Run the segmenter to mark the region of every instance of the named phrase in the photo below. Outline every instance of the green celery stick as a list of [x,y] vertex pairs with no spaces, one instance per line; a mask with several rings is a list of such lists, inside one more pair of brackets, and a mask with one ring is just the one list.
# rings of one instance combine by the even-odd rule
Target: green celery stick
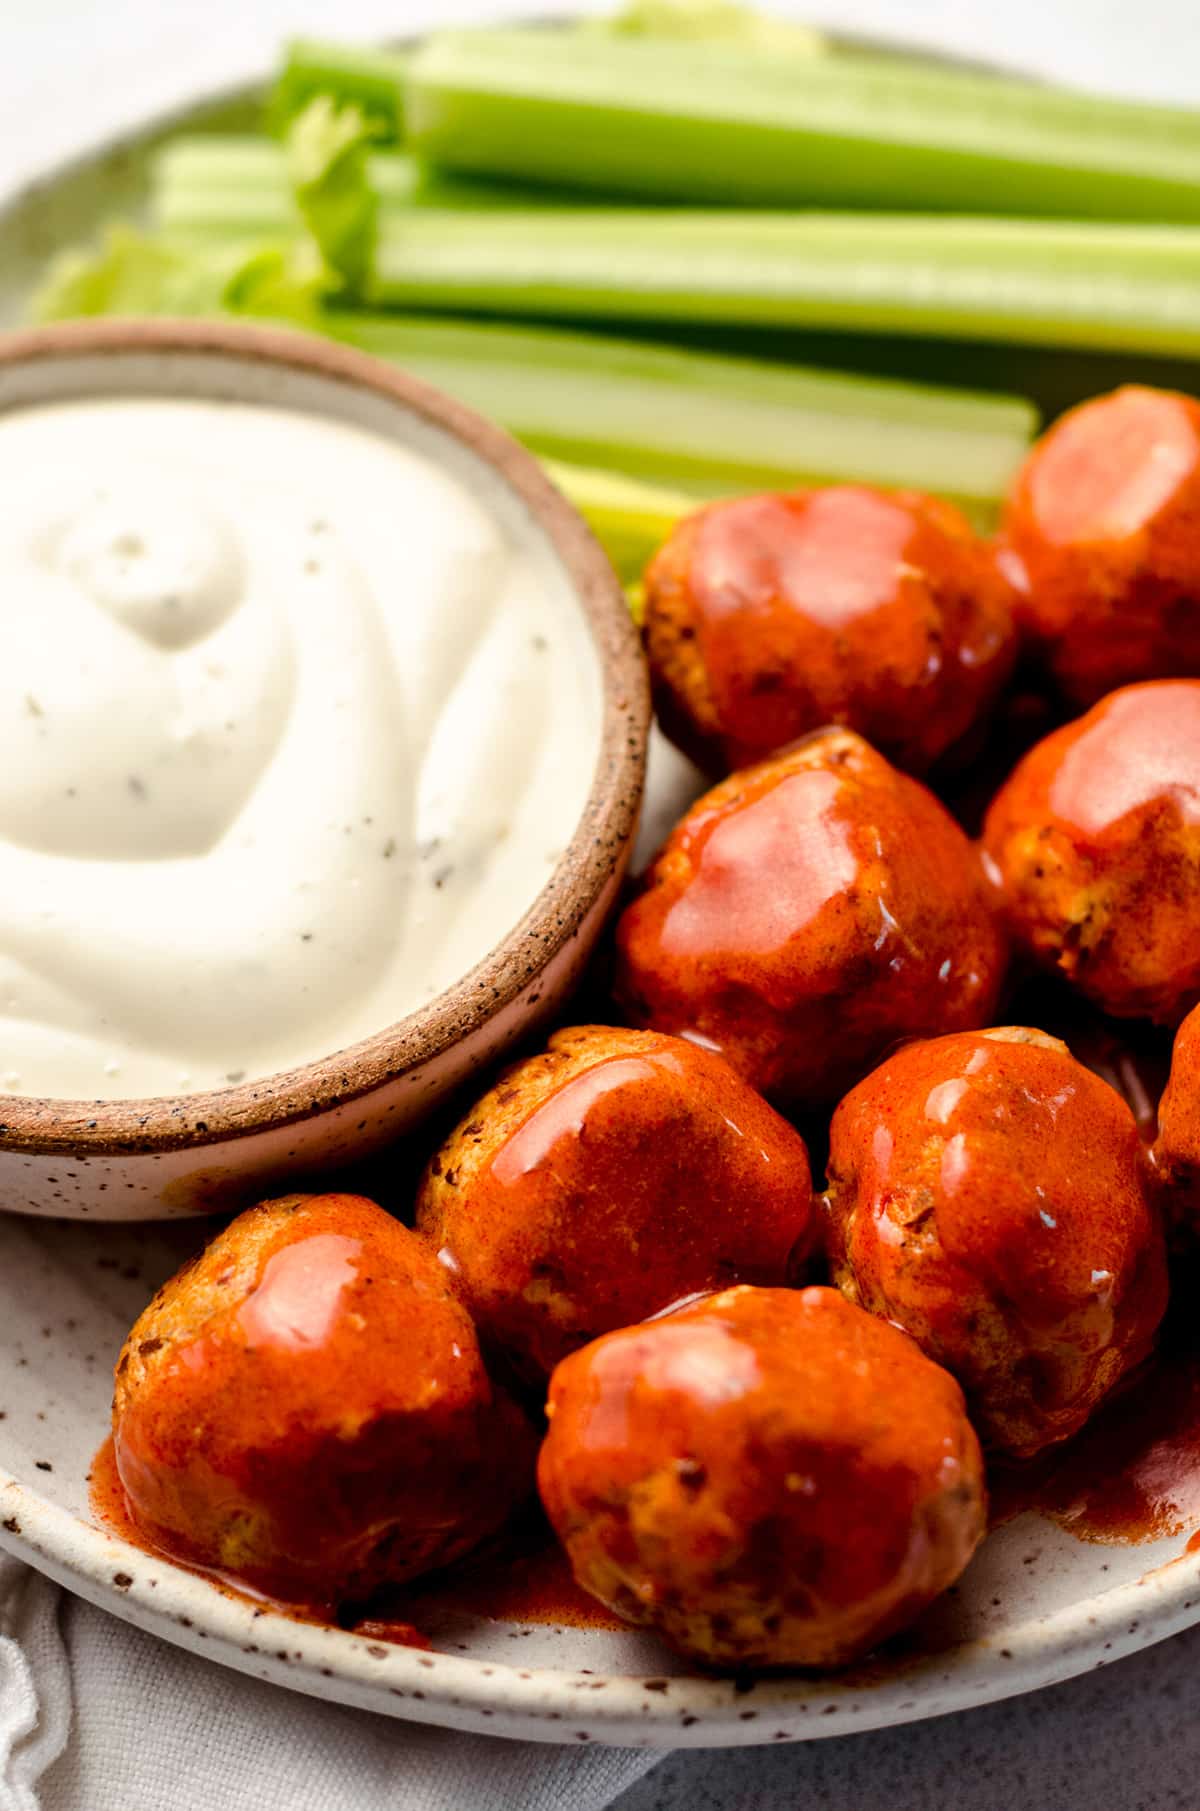
[[920,488],[953,496],[977,513],[996,503],[1037,428],[1036,411],[1020,399],[770,365],[758,361],[542,327],[346,311],[326,313],[326,330],[459,396],[546,456],[622,472],[700,495],[808,482],[848,480]]
[[1189,354],[1200,351],[1200,229],[892,214],[750,213],[602,208],[593,210],[381,213],[375,253],[364,286],[364,299],[377,306],[508,315],[864,332]]
[[826,42],[818,31],[796,22],[780,19],[733,0],[630,0],[617,13],[578,21],[576,29],[589,34],[622,37],[680,40],[693,44],[704,43],[721,49],[731,44],[753,45],[784,55],[813,55],[825,50]]
[[[280,147],[269,139],[246,136],[194,135],[171,140],[151,158],[151,214],[157,228],[169,234],[219,233],[233,239],[254,233],[269,235],[299,230],[302,223],[290,183],[286,159]],[[369,155],[368,178],[382,205],[411,206],[429,177],[425,168],[405,153]],[[434,176],[431,183],[441,205],[455,185]],[[477,200],[481,185],[472,184],[467,191]]]
[[402,366],[493,417],[546,457],[635,477],[696,498],[758,487],[848,479],[944,492],[983,518],[999,498],[1037,428],[1036,411],[1021,399],[764,364],[755,360],[532,326],[368,313],[321,306],[329,275],[308,241],[275,247],[260,241],[196,240],[180,244],[115,225],[96,245],[55,259],[34,304],[35,318],[54,321],[86,315],[264,315],[318,331]]
[[[140,316],[163,314],[211,317],[226,314],[264,318],[319,332],[337,324],[322,322],[311,286],[312,274],[293,267],[301,253],[226,245],[188,254],[122,226],[112,226],[95,249],[62,254],[52,265],[34,305],[34,317],[43,321],[103,315]],[[649,485],[630,476],[556,461],[548,467],[553,478],[588,521],[624,583],[633,584],[676,520],[698,505],[695,494]]]
[[405,89],[408,60],[407,53],[305,38],[294,40],[286,46],[283,63],[268,100],[267,118],[270,130],[282,134],[291,122],[317,95],[327,94],[340,103],[356,104],[371,122],[380,141],[402,141],[405,129]]
[[584,56],[575,34],[528,28],[437,33],[414,52],[407,71],[407,124],[413,146],[433,161],[461,172],[677,201],[763,205],[856,205],[1113,219],[1200,220],[1200,114],[1104,99],[955,69],[849,56],[785,56],[749,45],[710,47],[617,37],[590,39]]
[[[371,120],[381,140],[400,142],[405,134],[405,97],[409,51],[299,37],[285,47],[283,62],[269,98],[267,117],[271,131],[280,134],[317,94],[327,94],[340,103],[356,104]],[[710,47],[718,53],[731,46],[757,46],[774,55],[809,56],[825,49],[825,39],[809,27],[771,17],[731,0],[637,0],[607,18],[579,20],[575,30],[584,34],[686,42],[692,48]]]
[[[276,237],[300,229],[302,222],[290,182],[284,150],[272,140],[248,136],[186,135],[171,140],[151,159],[151,215],[156,228],[173,237],[212,234],[234,239],[256,235]],[[381,210],[420,207],[562,206],[561,194],[444,175],[404,151],[388,150],[366,154],[366,177]]]
[[312,242],[303,240],[277,245],[268,242],[223,240],[182,248],[118,222],[110,225],[95,245],[63,251],[52,259],[30,304],[31,319],[46,322],[98,316],[152,316],[208,317],[226,314],[255,316],[315,331],[321,322],[321,301],[329,276]]
[[848,479],[932,489],[956,496],[980,521],[986,521],[1037,427],[1036,411],[1018,399],[764,365],[758,361],[528,326],[369,314],[321,306],[329,275],[311,243],[195,241],[183,246],[115,225],[95,246],[56,259],[34,305],[37,319],[65,319],[85,315],[248,315],[271,318],[332,336],[411,370],[496,418],[551,462],[553,474],[590,521],[624,579],[631,580],[680,515],[711,494],[809,481]]

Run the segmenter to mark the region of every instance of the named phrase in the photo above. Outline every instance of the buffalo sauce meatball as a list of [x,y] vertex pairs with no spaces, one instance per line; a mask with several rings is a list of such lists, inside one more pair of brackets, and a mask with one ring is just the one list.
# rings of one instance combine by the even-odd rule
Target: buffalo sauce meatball
[[942,806],[920,784],[900,774],[853,732],[827,728],[757,767],[736,773],[701,799],[673,831],[618,925],[617,996],[633,1022],[690,1037],[719,1049],[751,1083],[782,1102],[834,1100],[901,1037],[984,1024],[992,1014],[1004,970],[1004,948],[973,848]]
[[475,1107],[432,1161],[420,1189],[417,1224],[441,1256],[482,1336],[527,1374],[543,1378],[571,1349],[611,1329],[639,1321],[685,1296],[737,1282],[785,1282],[790,1248],[808,1249],[817,1231],[805,1141],[718,1056],[670,1036],[594,1026],[559,1032],[547,1050],[513,1067]]
[[154,1545],[195,1564],[220,1570],[287,1601],[326,1605],[361,1598],[380,1583],[400,1581],[459,1556],[500,1524],[532,1485],[533,1434],[518,1409],[488,1381],[471,1322],[426,1244],[372,1202],[346,1194],[269,1201],[241,1215],[160,1291],[130,1333],[117,1368],[113,1431],[117,1466],[133,1522]]
[[1058,970],[1101,1009],[1118,1017],[1148,1017],[1171,1025],[1200,999],[1200,681],[1155,681],[1118,690],[1076,721],[1047,736],[1021,761],[988,810],[983,837],[989,871],[1000,890],[1014,940],[1037,964]]
[[988,550],[954,506],[927,496],[847,486],[719,501],[681,522],[651,564],[645,578],[645,636],[660,719],[675,742],[716,773],[753,762],[811,730],[835,721],[854,728],[903,768],[922,772],[970,730],[994,700],[1012,665],[1015,644],[1010,587]]
[[1166,1303],[1165,1241],[1148,1193],[1144,1153],[1132,1113],[1111,1088],[1074,1060],[1064,1044],[1037,1031],[1013,1028],[955,1035],[906,1046],[852,1091],[838,1108],[832,1124],[828,1198],[830,1256],[835,1280],[852,1301],[908,1330],[925,1352],[959,1378],[984,1442],[1022,1457],[1076,1432],[1106,1393],[1149,1354]]
[[1164,1191],[1170,1221],[1174,1227],[1187,1230],[1194,1237],[1200,1230],[1200,1008],[1196,1008],[1183,1020],[1174,1041],[1169,1078],[1159,1104],[1157,1138],[1152,1152],[1155,1167]]
[[638,1327],[612,1333],[563,1361],[550,1381],[549,1432],[537,1468],[542,1500],[580,1584],[627,1621],[653,1627],[690,1659],[721,1666],[830,1666],[851,1661],[909,1622],[962,1572],[986,1529],[982,1458],[957,1384],[898,1330],[864,1314],[827,1287],[794,1291],[740,1287]]
[[1062,417],[1037,444],[1018,472],[1008,504],[1004,529],[1009,555],[1004,564],[1016,583],[1019,616],[1063,690],[1080,704],[1090,704],[1112,688],[1137,680],[1200,672],[1200,403],[1182,394],[1131,386],[1083,404]]

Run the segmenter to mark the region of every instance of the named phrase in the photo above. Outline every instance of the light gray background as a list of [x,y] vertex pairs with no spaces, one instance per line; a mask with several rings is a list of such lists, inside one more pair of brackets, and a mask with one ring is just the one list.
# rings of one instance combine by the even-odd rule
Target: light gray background
[[[845,1811],[1013,1811],[1200,1811],[1199,1629],[1108,1669],[1031,1697],[923,1725],[778,1750],[701,1753],[668,1758],[619,1801],[620,1811]],[[280,37],[300,30],[365,37],[513,11],[515,0],[229,0],[0,0],[0,185],[144,113],[268,65]],[[776,8],[839,27],[992,60],[1096,88],[1200,105],[1200,0],[818,0],[790,6],[777,0]],[[77,1811],[139,1811],[115,1803]],[[583,0],[576,10],[604,10]]]

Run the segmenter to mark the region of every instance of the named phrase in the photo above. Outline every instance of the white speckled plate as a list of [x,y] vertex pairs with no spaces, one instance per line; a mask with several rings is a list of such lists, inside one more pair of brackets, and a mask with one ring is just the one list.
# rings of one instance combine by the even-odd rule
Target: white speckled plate
[[1200,1553],[1183,1554],[1185,1535],[1142,1547],[1088,1545],[1037,1515],[1025,1513],[993,1534],[955,1592],[936,1605],[901,1651],[836,1678],[765,1679],[747,1690],[732,1681],[691,1676],[657,1641],[641,1635],[490,1620],[423,1597],[419,1618],[437,1650],[429,1653],[383,1644],[264,1611],[99,1529],[89,1515],[86,1475],[107,1423],[113,1357],[151,1291],[203,1237],[199,1227],[133,1228],[48,1223],[0,1218],[0,1543],[102,1607],[207,1657],[305,1692],[395,1715],[486,1732],[553,1741],[598,1741],[649,1746],[724,1745],[803,1739],[932,1716],[1043,1685],[1107,1662],[1186,1626],[1200,1616]]
[[[436,1652],[406,1649],[291,1620],[224,1593],[203,1579],[146,1555],[96,1526],[88,1509],[87,1472],[108,1423],[112,1364],[126,1331],[156,1286],[202,1238],[202,1229],[51,1224],[2,1215],[0,1230],[0,1544],[117,1615],[209,1658],[314,1695],[432,1723],[554,1742],[596,1741],[649,1746],[718,1746],[805,1739],[939,1715],[1045,1685],[1106,1663],[1200,1620],[1200,1552],[1184,1554],[1184,1533],[1148,1546],[1104,1546],[1082,1543],[1039,1514],[1025,1513],[993,1534],[957,1589],[935,1606],[901,1650],[834,1679],[776,1678],[745,1686],[690,1674],[655,1640],[638,1635],[497,1621],[425,1600],[422,1619]],[[144,155],[159,129],[145,128],[39,180],[35,191],[0,204],[0,319],[14,319],[47,254],[114,214],[136,211],[142,191]],[[695,782],[661,743],[653,752],[645,838],[656,840]],[[236,95],[205,107],[191,123],[235,121],[246,103]]]

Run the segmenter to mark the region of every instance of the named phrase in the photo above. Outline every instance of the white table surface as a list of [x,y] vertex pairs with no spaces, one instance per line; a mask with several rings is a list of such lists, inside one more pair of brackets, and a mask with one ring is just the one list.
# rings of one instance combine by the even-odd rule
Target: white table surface
[[[922,1725],[771,1751],[728,1751],[670,1756],[619,1800],[619,1811],[925,1811],[1013,1811],[1196,1811],[1200,1804],[1200,1721],[1195,1712],[1200,1655],[1200,1629],[1116,1665],[1037,1695]],[[280,37],[298,31],[365,37],[514,10],[509,0],[289,0],[0,0],[5,52],[0,59],[0,184],[136,116],[269,63]],[[776,1],[776,7],[826,24],[985,58],[1097,88],[1200,105],[1200,0],[875,0]],[[116,1803],[71,1811],[138,1811]],[[603,10],[594,0],[577,0],[577,10]]]

